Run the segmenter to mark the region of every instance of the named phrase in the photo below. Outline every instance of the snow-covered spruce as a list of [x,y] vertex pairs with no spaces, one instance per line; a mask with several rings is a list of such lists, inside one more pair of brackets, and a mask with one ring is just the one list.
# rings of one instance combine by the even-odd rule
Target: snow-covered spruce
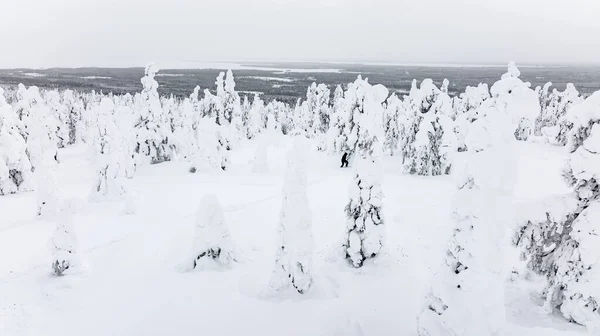
[[103,98],[95,113],[97,117],[97,132],[94,139],[94,147],[96,151],[96,159],[97,181],[90,196],[92,200],[115,199],[122,197],[125,193],[123,181],[126,175],[126,163],[127,155],[122,154],[127,147],[123,137],[115,122],[115,109],[113,101],[109,98]]
[[[451,118],[453,113],[451,100],[447,93],[437,88],[431,79],[425,79],[417,90],[415,82],[407,99],[407,108],[411,109],[409,123],[400,118],[402,133],[402,139],[403,170],[408,173],[422,175],[434,175],[449,174],[452,160],[452,154],[455,150],[456,136],[454,132],[454,123]],[[448,85],[446,80],[443,85]]]
[[50,113],[55,120],[54,125],[57,128],[54,130],[58,148],[62,148],[66,146],[70,141],[69,116],[68,114],[69,112],[64,104],[62,103],[60,94],[57,90],[47,91],[46,90],[44,99],[45,97],[46,104],[50,110]]
[[427,300],[427,305],[418,320],[418,333],[423,336],[460,335],[471,336],[504,334],[505,317],[504,294],[504,252],[508,244],[508,239],[504,240],[505,225],[510,222],[512,191],[515,180],[516,163],[512,146],[514,138],[512,125],[503,104],[499,103],[496,98],[484,102],[478,109],[478,119],[473,123],[466,140],[467,150],[464,165],[456,167],[455,173],[457,181],[456,208],[455,212],[456,228],[448,244],[445,263],[434,277],[431,292]]
[[598,281],[600,274],[600,229],[597,225],[600,221],[600,92],[596,92],[583,102],[573,107],[569,115],[573,128],[568,145],[571,152],[565,174],[568,183],[573,187],[580,206],[574,216],[569,234],[555,252],[555,259],[553,267],[548,275],[549,281],[547,292],[547,306],[558,307],[566,319],[591,327],[600,323],[600,287]]
[[560,145],[566,145],[569,133],[573,126],[567,115],[572,105],[582,102],[582,98],[572,83],[567,83],[565,91],[561,92],[555,89],[550,92],[549,90],[552,83],[548,82],[543,88],[535,88],[538,94],[541,107],[541,112],[535,121],[535,135],[540,136],[547,142]]
[[169,141],[171,135],[170,128],[166,121],[158,92],[158,83],[154,78],[159,69],[153,64],[148,64],[145,69],[145,75],[141,80],[143,87],[141,94],[135,98],[139,101],[139,106],[136,110],[136,118],[135,125],[137,133],[137,138],[135,151],[139,156],[141,163],[158,163],[171,160],[172,154],[172,150]]
[[299,138],[288,154],[288,160],[283,189],[283,200],[277,232],[278,242],[276,255],[275,266],[270,285],[273,290],[281,290],[291,285],[298,293],[303,294],[309,291],[313,284],[312,263],[314,246],[312,230],[312,213],[308,203],[306,170],[307,162],[307,150]]
[[341,86],[339,84],[334,91],[333,104],[329,126],[326,136],[327,150],[331,153],[338,153],[342,151],[342,138],[344,130],[344,127],[348,119],[348,114],[349,110],[345,107],[344,92]]
[[5,100],[3,91],[0,87],[0,195],[5,195],[20,192],[33,190],[33,177],[31,171],[31,164],[27,155],[26,144],[18,129],[16,117],[11,106]]
[[190,270],[205,264],[207,262],[212,261],[222,266],[226,266],[235,261],[235,255],[233,245],[228,228],[225,221],[223,210],[219,201],[214,194],[206,194],[201,200],[196,214],[195,231],[190,258]]
[[501,76],[501,80],[493,84],[490,90],[492,97],[495,98],[498,104],[503,104],[509,117],[511,118],[514,125],[514,134],[516,139],[524,141],[528,139],[533,130],[533,121],[541,112],[538,96],[535,91],[530,88],[531,84],[528,82],[523,82],[520,78],[520,72],[513,61],[508,64],[508,71]]
[[227,166],[227,152],[220,140],[219,129],[219,125],[215,124],[214,120],[208,117],[203,117],[196,123],[195,127],[192,131],[192,138],[189,151],[190,172],[194,173],[198,171],[207,171],[217,169],[226,170]]
[[76,203],[71,200],[64,202],[59,217],[55,220],[56,224],[55,230],[51,241],[51,245],[53,253],[52,262],[52,268],[56,276],[61,276],[68,270],[75,266],[75,258],[77,246],[76,236],[73,224],[73,216],[76,209]]
[[386,88],[380,85],[371,86],[366,80],[362,82],[359,76],[360,104],[354,112],[353,118],[355,122],[356,134],[356,171],[349,190],[350,199],[345,209],[346,219],[346,240],[344,244],[347,260],[355,267],[361,267],[367,259],[377,257],[383,245],[383,227],[384,223],[382,209],[383,194],[381,186],[383,175],[380,159],[383,135],[381,125],[381,115],[383,111],[382,103],[387,97],[388,92]]

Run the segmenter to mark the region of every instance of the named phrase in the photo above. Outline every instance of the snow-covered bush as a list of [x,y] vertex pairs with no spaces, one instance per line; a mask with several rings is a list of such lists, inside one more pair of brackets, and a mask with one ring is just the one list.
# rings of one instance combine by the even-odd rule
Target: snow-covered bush
[[312,230],[312,213],[308,203],[306,170],[307,162],[307,151],[299,138],[288,154],[288,160],[283,189],[283,200],[277,232],[278,238],[275,266],[271,281],[271,289],[280,290],[290,285],[294,287],[298,293],[303,294],[310,290],[313,283],[312,264],[314,246]]
[[504,238],[505,226],[510,220],[512,197],[512,190],[515,180],[516,161],[512,147],[514,140],[513,129],[507,109],[495,99],[485,101],[478,109],[478,118],[472,125],[466,139],[467,150],[464,162],[455,169],[457,185],[455,216],[456,228],[448,244],[445,263],[437,273],[433,281],[431,294],[427,299],[427,306],[420,316],[418,324],[419,335],[502,335],[505,322],[504,291]]
[[190,258],[190,269],[193,269],[206,262],[211,260],[222,266],[226,266],[235,261],[235,257],[234,248],[220,202],[214,194],[206,194],[201,200],[196,215],[194,238]]
[[12,108],[5,100],[3,91],[0,87],[0,195],[5,195],[20,192],[33,190],[33,177],[31,173],[31,164],[27,155],[26,143],[19,131],[17,125],[17,121]]
[[52,268],[56,276],[61,276],[68,270],[75,266],[75,261],[77,245],[76,236],[73,224],[73,218],[76,208],[76,202],[72,200],[64,201],[60,214],[56,220],[56,227],[51,241],[51,245],[53,254],[52,261]]
[[382,105],[388,94],[387,89],[380,85],[371,86],[367,81],[362,81],[359,76],[356,83],[358,91],[353,93],[355,102],[354,118],[356,133],[355,149],[357,153],[355,174],[349,190],[350,199],[345,208],[346,220],[346,239],[344,246],[346,253],[346,259],[355,267],[361,267],[367,259],[377,257],[383,245],[383,227],[384,223],[382,209],[383,194],[381,186],[383,174],[380,159],[382,148],[383,131],[381,125],[381,115],[384,109]]

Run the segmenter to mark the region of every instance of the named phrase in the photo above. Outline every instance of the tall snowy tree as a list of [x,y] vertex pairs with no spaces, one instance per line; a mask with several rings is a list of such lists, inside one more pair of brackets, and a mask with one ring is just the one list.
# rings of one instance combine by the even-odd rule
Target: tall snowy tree
[[348,117],[349,110],[345,107],[344,92],[340,84],[338,85],[334,91],[333,104],[331,112],[331,116],[329,126],[326,137],[327,137],[327,150],[332,153],[337,153],[342,151],[342,145],[344,128]]
[[213,262],[221,266],[227,266],[232,264],[235,260],[235,255],[233,243],[224,217],[223,210],[219,201],[214,194],[207,194],[202,197],[196,214],[194,240],[193,241],[188,270],[208,266],[207,262]]
[[255,94],[251,107],[248,113],[247,130],[247,138],[251,139],[257,136],[264,128],[263,123],[263,119],[265,116],[265,111],[264,102],[260,98],[258,94]]
[[67,110],[66,106],[62,104],[60,93],[56,90],[54,90],[45,92],[45,98],[46,104],[50,110],[50,114],[55,120],[54,124],[56,128],[54,131],[56,135],[55,137],[57,141],[57,146],[61,148],[65,147],[70,141],[69,111]]
[[124,179],[126,175],[126,170],[123,150],[125,149],[124,138],[116,124],[115,119],[114,102],[109,98],[103,98],[95,113],[98,119],[97,124],[98,131],[95,137],[94,145],[96,152],[97,181],[90,196],[93,200],[110,199],[117,199],[125,195]]
[[445,263],[436,274],[433,280],[431,293],[427,300],[427,306],[420,316],[418,322],[418,333],[423,336],[448,335],[503,335],[505,323],[504,290],[504,237],[505,225],[510,222],[512,192],[515,181],[516,162],[512,147],[515,140],[511,120],[504,106],[494,99],[485,101],[478,109],[478,119],[474,121],[466,139],[467,150],[464,164],[456,169],[457,186],[455,218],[456,228],[448,244]]
[[72,90],[65,90],[62,94],[62,102],[65,107],[66,111],[68,115],[67,122],[67,126],[69,134],[68,138],[69,138],[68,144],[73,144],[77,142],[82,140],[82,135],[80,134],[83,130],[82,125],[82,120],[83,102],[80,98],[80,96],[75,94]]
[[148,64],[145,69],[145,75],[141,80],[143,89],[139,97],[140,103],[139,109],[136,112],[136,123],[137,139],[136,152],[139,156],[142,163],[158,163],[170,160],[172,155],[169,140],[171,134],[170,129],[163,111],[158,91],[158,82],[154,79],[156,74],[160,70],[153,64]]
[[288,160],[283,189],[283,200],[277,232],[278,238],[275,266],[271,281],[271,289],[280,290],[292,285],[298,293],[303,294],[309,291],[313,284],[312,263],[314,246],[312,230],[312,214],[308,203],[306,170],[307,160],[307,150],[299,138],[288,154]]
[[353,180],[350,187],[350,199],[345,208],[346,220],[346,240],[344,246],[346,253],[346,259],[355,267],[361,267],[367,259],[377,257],[383,245],[383,226],[384,222],[382,210],[383,195],[381,186],[383,173],[380,158],[382,151],[383,130],[381,124],[381,115],[384,109],[382,105],[388,94],[387,89],[381,85],[371,86],[366,80],[362,81],[359,76],[356,83],[360,92],[354,98],[362,98],[356,100],[353,119],[356,123],[356,168]]
[[597,280],[600,274],[600,244],[598,223],[600,222],[600,92],[596,92],[583,102],[575,106],[569,116],[573,126],[568,145],[571,152],[565,174],[566,181],[573,187],[578,204],[578,208],[572,215],[565,218],[565,235],[554,253],[553,265],[548,274],[547,306],[558,307],[567,319],[592,328],[600,328],[600,288]]
[[33,177],[31,171],[31,164],[27,155],[27,150],[25,141],[18,128],[16,117],[12,108],[5,100],[2,87],[0,90],[0,195],[5,195],[20,192],[33,190]]

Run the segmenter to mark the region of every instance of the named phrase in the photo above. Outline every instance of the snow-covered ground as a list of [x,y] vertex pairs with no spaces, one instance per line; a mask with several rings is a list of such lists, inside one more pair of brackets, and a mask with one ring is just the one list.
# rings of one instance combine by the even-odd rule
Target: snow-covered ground
[[[96,177],[84,146],[75,146],[62,150],[58,178],[61,198],[81,198],[80,209],[74,220],[81,266],[61,278],[52,275],[49,241],[54,228],[53,223],[36,219],[36,193],[23,193],[0,197],[0,335],[4,336],[209,335],[416,335],[416,319],[422,309],[433,273],[440,264],[453,227],[451,202],[456,188],[450,176],[429,177],[401,175],[399,158],[384,158],[384,210],[386,229],[384,253],[360,269],[351,268],[340,254],[345,222],[344,210],[353,169],[339,169],[339,158],[316,152],[310,152],[308,167],[308,198],[311,209],[315,243],[315,290],[306,295],[275,297],[265,295],[273,268],[286,153],[291,144],[290,138],[281,136],[272,140],[267,150],[270,174],[252,174],[252,160],[257,146],[264,143],[262,139],[249,141],[232,153],[230,171],[190,174],[185,163],[173,162],[141,167],[127,187],[135,192],[137,212],[129,215],[123,214],[123,203],[87,203],[87,197]],[[232,269],[180,272],[193,240],[195,213],[203,194],[214,193],[222,204],[239,260]],[[568,191],[559,174],[567,156],[565,148],[532,143],[519,142],[519,176],[515,199],[520,202]],[[578,335],[586,331],[557,316],[544,314],[541,305],[525,283],[506,283],[506,307],[512,335]]]

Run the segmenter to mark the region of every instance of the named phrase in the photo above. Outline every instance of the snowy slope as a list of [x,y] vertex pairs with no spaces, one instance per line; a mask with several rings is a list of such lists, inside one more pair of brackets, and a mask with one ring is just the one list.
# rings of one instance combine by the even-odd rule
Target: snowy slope
[[[272,138],[267,151],[270,174],[252,174],[252,162],[257,145],[266,143],[259,139],[249,141],[231,155],[231,171],[208,174],[189,174],[185,164],[172,162],[142,167],[127,187],[137,194],[137,214],[123,215],[123,203],[82,203],[74,222],[82,268],[61,278],[51,276],[49,241],[54,227],[53,223],[35,219],[35,194],[25,193],[0,197],[0,336],[32,335],[36,336],[155,335],[416,335],[416,317],[421,311],[433,272],[441,262],[451,229],[451,199],[455,188],[449,176],[426,177],[401,175],[399,158],[384,157],[384,207],[386,234],[384,254],[361,269],[351,268],[344,262],[341,247],[345,225],[343,209],[346,202],[352,169],[339,169],[339,158],[312,151],[309,158],[307,190],[312,216],[316,252],[314,260],[315,290],[305,296],[271,297],[264,295],[273,267],[285,158],[291,143],[289,138]],[[195,213],[202,195],[213,192],[221,201],[240,262],[230,270],[179,272],[180,266],[188,255],[193,238]],[[560,173],[566,153],[563,148],[520,142],[517,200],[524,201],[565,192]],[[529,288],[523,284],[507,284],[507,314],[514,335],[579,335],[584,330],[557,317],[544,315],[539,301],[527,300]],[[85,200],[95,180],[93,167],[85,156],[84,147],[72,147],[62,151],[58,177],[61,197],[78,197]]]

